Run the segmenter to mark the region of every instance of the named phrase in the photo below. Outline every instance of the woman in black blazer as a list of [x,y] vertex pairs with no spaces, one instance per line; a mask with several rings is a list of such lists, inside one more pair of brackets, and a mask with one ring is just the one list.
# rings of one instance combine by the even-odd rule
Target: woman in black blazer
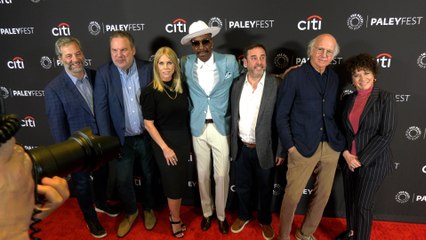
[[346,210],[347,229],[335,239],[355,239],[365,240],[370,238],[372,223],[372,211],[375,196],[386,175],[393,170],[393,164],[391,158],[390,144],[395,130],[396,121],[395,112],[395,100],[393,95],[376,87],[375,85],[378,66],[376,60],[368,54],[360,54],[347,60],[347,69],[351,75],[353,84],[356,89],[355,93],[345,96],[343,103],[343,128],[346,139],[346,148],[343,152],[343,158],[341,162],[344,184],[344,190]]

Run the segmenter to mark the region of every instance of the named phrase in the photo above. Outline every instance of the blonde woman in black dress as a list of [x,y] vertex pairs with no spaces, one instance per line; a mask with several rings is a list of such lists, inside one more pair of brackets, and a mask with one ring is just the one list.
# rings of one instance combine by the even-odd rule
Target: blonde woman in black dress
[[164,193],[167,198],[170,215],[169,219],[173,236],[179,238],[183,238],[186,227],[181,220],[180,215],[180,209],[182,198],[186,188],[188,179],[188,162],[191,142],[189,126],[189,101],[187,95],[187,90],[183,85],[181,81],[180,69],[176,54],[170,47],[162,47],[156,52],[153,63],[154,71],[154,78],[152,83],[145,88],[141,95],[141,102],[145,127],[154,141],[152,142],[154,155],[160,170],[163,189]]

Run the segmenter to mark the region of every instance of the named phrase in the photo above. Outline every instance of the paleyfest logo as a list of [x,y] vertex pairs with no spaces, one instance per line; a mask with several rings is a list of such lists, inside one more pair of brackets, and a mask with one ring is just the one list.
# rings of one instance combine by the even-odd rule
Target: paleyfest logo
[[426,52],[423,53],[418,57],[417,62],[418,66],[423,69],[426,69]]
[[408,139],[413,141],[418,139],[422,134],[422,132],[420,128],[416,126],[412,126],[410,127],[406,130],[405,134],[407,138]]
[[350,16],[347,20],[347,24],[349,29],[353,30],[357,30],[361,28],[363,24],[364,21],[362,16],[360,14],[356,13],[355,13],[351,15]]

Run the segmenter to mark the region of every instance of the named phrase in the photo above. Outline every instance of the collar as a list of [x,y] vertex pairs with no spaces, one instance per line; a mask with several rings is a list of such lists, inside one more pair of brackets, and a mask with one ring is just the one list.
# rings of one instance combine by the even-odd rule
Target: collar
[[212,53],[211,57],[205,62],[201,61],[198,57],[197,60],[197,66],[201,67],[204,66],[214,66],[215,63],[214,58],[214,54]]
[[[65,71],[66,73],[72,81],[75,85],[76,84],[78,80],[82,80],[82,79],[78,79],[78,78],[70,74],[66,71]],[[87,74],[84,68],[84,74],[83,79],[89,79],[88,78]]]
[[[258,84],[261,84],[259,85],[264,86],[266,74],[266,71],[264,71],[262,76]],[[245,81],[244,82],[245,84],[249,84],[251,86],[250,82],[248,80],[248,72],[245,77]]]
[[313,73],[314,73],[322,77],[324,77],[328,76],[329,69],[328,65],[326,68],[324,72],[322,73],[324,74],[322,74],[315,69],[312,65],[310,61],[307,63],[309,63],[308,65]]
[[121,69],[117,67],[118,70],[121,76],[126,76],[130,75],[136,71],[137,71],[136,61],[134,60],[132,64],[128,70],[128,72],[124,71]]

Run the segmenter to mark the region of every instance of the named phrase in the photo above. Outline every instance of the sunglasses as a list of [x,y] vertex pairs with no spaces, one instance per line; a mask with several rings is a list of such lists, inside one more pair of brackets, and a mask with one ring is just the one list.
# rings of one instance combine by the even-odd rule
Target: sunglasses
[[191,41],[192,46],[195,47],[199,47],[200,45],[200,44],[205,46],[206,45],[210,44],[210,39],[204,39],[200,41]]

